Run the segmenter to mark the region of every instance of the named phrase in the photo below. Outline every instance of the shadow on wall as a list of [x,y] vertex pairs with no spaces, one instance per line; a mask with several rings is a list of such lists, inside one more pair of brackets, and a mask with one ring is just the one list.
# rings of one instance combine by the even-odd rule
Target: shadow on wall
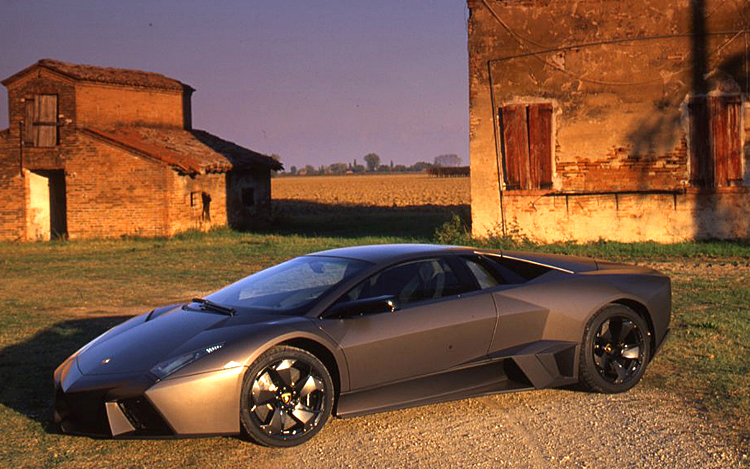
[[53,372],[60,363],[86,343],[110,328],[130,318],[132,316],[109,316],[84,319],[80,319],[56,323],[23,342],[0,349],[0,404],[41,423],[46,432],[58,432],[51,419],[51,408],[54,396]]
[[[692,0],[691,4],[691,24],[689,73],[691,77],[690,95],[695,96],[705,95],[721,81],[730,83],[744,95],[750,92],[750,82],[748,50],[750,23],[750,5],[736,4],[739,26],[731,29],[742,29],[747,32],[726,38],[744,43],[745,48],[723,59],[715,67],[710,68],[706,0]],[[701,173],[709,175],[706,181],[693,181],[699,190],[699,202],[693,214],[697,238],[715,238],[717,233],[727,233],[727,222],[731,217],[722,217],[722,199],[716,195],[713,182],[714,164],[711,153],[712,143],[711,120],[706,106],[696,106],[690,126],[690,136],[701,136],[700,142],[690,141],[693,149],[698,148],[698,159],[690,164],[701,167]],[[674,149],[683,135],[682,107],[685,97],[681,90],[671,96],[667,96],[654,103],[654,113],[646,118],[628,137],[633,155],[645,156],[664,149]],[[642,177],[640,183],[643,189],[648,189],[648,177]],[[750,168],[746,167],[744,179],[750,182]],[[745,155],[750,154],[750,144],[746,143],[744,149]]]
[[390,207],[340,204],[328,204],[287,199],[273,200],[271,214],[261,231],[285,234],[296,234],[310,236],[354,237],[373,236],[411,237],[426,241],[432,240],[435,230],[451,219],[453,214],[459,215],[467,226],[470,226],[470,205],[455,205],[449,206],[427,205]]

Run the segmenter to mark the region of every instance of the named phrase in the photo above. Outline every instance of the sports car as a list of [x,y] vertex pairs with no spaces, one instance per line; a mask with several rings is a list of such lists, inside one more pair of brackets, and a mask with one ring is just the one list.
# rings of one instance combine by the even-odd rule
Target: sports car
[[284,447],[301,444],[317,434],[331,416],[346,417],[498,392],[577,385],[595,392],[621,393],[636,385],[667,335],[670,321],[671,291],[669,278],[650,268],[566,256],[431,245],[406,244],[348,247],[305,255],[262,270],[202,298],[158,308],[116,326],[78,350],[55,370],[55,420],[64,432],[118,438],[242,434],[263,445]]

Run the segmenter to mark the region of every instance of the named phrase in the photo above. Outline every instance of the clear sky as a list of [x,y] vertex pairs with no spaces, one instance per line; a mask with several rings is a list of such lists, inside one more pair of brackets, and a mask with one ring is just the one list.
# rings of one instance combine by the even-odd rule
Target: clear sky
[[[45,57],[74,63],[137,69],[161,73],[193,86],[193,125],[260,152],[280,154],[286,167],[308,163],[316,165],[359,160],[369,152],[379,153],[382,161],[409,164],[445,153],[456,153],[468,164],[468,81],[466,11],[464,0],[318,0],[158,1],[112,0],[80,1],[0,0],[0,78],[5,78]],[[0,98],[0,128],[7,128],[7,94],[3,88]]]

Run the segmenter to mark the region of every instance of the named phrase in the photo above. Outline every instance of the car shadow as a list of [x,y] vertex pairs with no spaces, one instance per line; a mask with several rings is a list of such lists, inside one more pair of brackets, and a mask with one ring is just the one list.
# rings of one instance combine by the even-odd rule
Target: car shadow
[[131,317],[121,315],[70,320],[56,323],[22,342],[8,346],[0,350],[0,403],[17,412],[40,423],[43,429],[49,433],[58,433],[57,427],[51,421],[51,409],[54,397],[53,373],[57,366],[82,346],[107,330]]

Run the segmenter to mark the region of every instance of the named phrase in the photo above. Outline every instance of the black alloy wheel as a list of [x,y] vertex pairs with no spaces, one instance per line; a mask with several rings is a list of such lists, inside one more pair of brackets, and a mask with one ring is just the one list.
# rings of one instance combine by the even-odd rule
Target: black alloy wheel
[[323,363],[318,358],[306,351],[298,348],[286,346],[276,346],[264,353],[248,370],[245,376],[241,398],[241,421],[244,429],[252,439],[263,445],[285,447],[301,444],[314,436],[323,426],[332,413],[334,389],[330,374]]
[[607,393],[617,393],[627,391],[637,384],[644,373],[650,357],[650,332],[647,324],[643,318],[630,308],[619,304],[611,304],[599,311],[588,323],[584,335],[580,360],[580,382],[590,390]]

